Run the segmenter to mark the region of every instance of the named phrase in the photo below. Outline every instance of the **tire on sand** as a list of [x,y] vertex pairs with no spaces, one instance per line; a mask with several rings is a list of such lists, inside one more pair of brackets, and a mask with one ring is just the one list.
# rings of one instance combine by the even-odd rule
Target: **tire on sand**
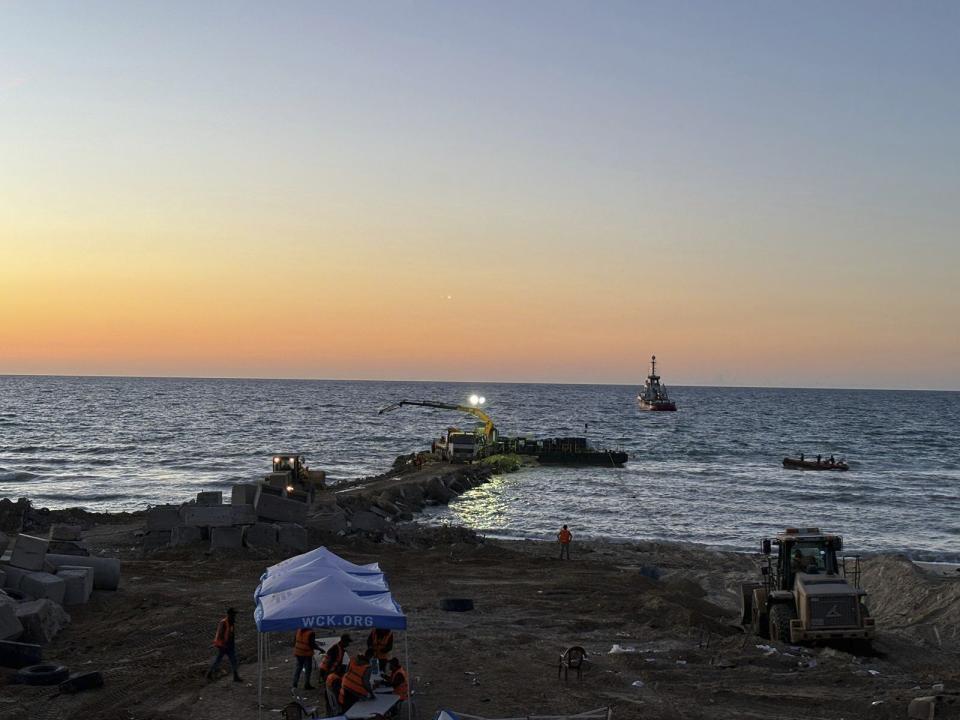
[[69,670],[63,666],[51,664],[38,664],[23,668],[16,673],[16,680],[22,684],[31,685],[51,685],[58,684],[68,679],[69,675]]
[[797,618],[796,612],[792,605],[782,603],[774,605],[770,610],[769,619],[769,634],[771,639],[784,643],[790,643],[790,621]]

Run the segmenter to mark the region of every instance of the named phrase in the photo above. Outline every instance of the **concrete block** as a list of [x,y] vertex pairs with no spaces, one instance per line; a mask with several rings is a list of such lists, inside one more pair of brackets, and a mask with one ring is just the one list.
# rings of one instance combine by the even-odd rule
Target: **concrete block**
[[19,534],[15,539],[10,565],[24,569],[36,571],[42,570],[48,547],[48,540],[23,534]]
[[211,549],[222,548],[238,549],[243,547],[243,529],[240,527],[214,527],[211,531]]
[[60,605],[48,599],[40,599],[22,603],[16,606],[16,613],[24,629],[22,640],[32,643],[45,644],[49,643],[61,629],[70,623],[70,617]]
[[250,505],[232,505],[233,525],[251,525],[257,522],[257,514],[254,507],[251,503]]
[[202,537],[201,529],[197,527],[179,526],[174,528],[171,534],[170,544],[174,546],[180,546],[201,541]]
[[63,602],[65,606],[84,604],[88,602],[93,590],[93,572],[92,568],[63,566],[57,570],[57,577],[64,579],[65,589]]
[[3,567],[5,578],[3,587],[15,590],[19,590],[23,578],[30,573],[35,571],[26,570],[16,567],[8,565]]
[[183,510],[183,524],[192,527],[227,527],[233,524],[232,506],[228,505],[220,505],[218,506],[186,506]]
[[50,540],[76,541],[81,541],[81,527],[77,525],[54,524],[50,526],[49,537]]
[[174,505],[161,505],[152,507],[147,510],[147,529],[149,532],[156,531],[168,531],[181,524],[181,520],[179,512],[180,508]]
[[67,555],[87,556],[90,554],[88,549],[81,542],[57,540],[50,540],[47,552],[56,554]]
[[281,546],[301,552],[308,550],[308,534],[306,528],[300,525],[291,523],[277,523],[278,535],[278,541]]
[[121,567],[119,559],[104,557],[81,557],[51,554],[47,556],[47,561],[51,563],[55,571],[63,566],[78,567],[88,567],[94,570],[94,588],[100,590],[117,590],[121,576]]
[[23,630],[23,626],[21,622],[17,617],[14,604],[2,604],[0,607],[0,640],[16,640],[21,637]]
[[274,524],[258,522],[245,528],[244,540],[246,545],[250,547],[272,547],[277,545],[278,541],[278,530]]
[[255,504],[257,516],[262,519],[302,524],[306,522],[308,504],[264,492],[263,488],[258,488]]
[[278,472],[273,472],[264,476],[264,482],[269,486],[276,489],[285,490],[292,480],[292,473],[289,471],[282,471]]
[[154,550],[167,547],[171,544],[172,531],[152,531],[143,537],[143,546],[145,550]]
[[9,538],[4,532],[0,531],[0,557],[5,553],[9,543]]
[[30,572],[21,581],[19,589],[23,592],[37,599],[48,599],[59,604],[63,603],[65,591],[65,581],[56,575],[45,572]]
[[240,483],[232,486],[231,499],[231,504],[235,506],[242,505],[253,505],[255,500],[256,494],[257,484],[253,483]]
[[368,511],[358,511],[351,516],[350,521],[351,527],[356,530],[372,533],[381,533],[386,531],[389,526],[386,520],[378,515]]
[[334,534],[346,529],[347,525],[346,516],[342,510],[337,509],[336,511],[327,513],[315,514],[311,516],[308,524],[310,528],[318,531],[327,533]]
[[213,506],[219,506],[223,504],[223,495],[222,491],[203,491],[197,493],[196,505],[200,506],[204,506],[208,507]]

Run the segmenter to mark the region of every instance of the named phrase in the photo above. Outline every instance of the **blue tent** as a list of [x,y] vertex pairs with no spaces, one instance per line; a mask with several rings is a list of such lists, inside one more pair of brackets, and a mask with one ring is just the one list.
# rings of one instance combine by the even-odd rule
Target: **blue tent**
[[289,571],[268,576],[257,588],[254,594],[255,601],[262,596],[295,588],[326,577],[332,578],[337,582],[360,596],[374,595],[390,591],[384,575],[354,575],[332,567],[315,567],[310,565],[299,567]]
[[330,551],[325,547],[321,546],[306,553],[289,558],[268,568],[261,579],[265,579],[272,575],[290,571],[294,569],[306,566],[323,567],[333,567],[349,573],[361,575],[381,575],[382,571],[377,563],[358,565],[350,562]]
[[331,628],[362,629],[382,628],[389,629],[406,629],[406,619],[401,609],[389,593],[361,597],[331,577],[325,577],[292,589],[261,596],[254,614],[258,632],[292,631],[302,628],[326,627]]

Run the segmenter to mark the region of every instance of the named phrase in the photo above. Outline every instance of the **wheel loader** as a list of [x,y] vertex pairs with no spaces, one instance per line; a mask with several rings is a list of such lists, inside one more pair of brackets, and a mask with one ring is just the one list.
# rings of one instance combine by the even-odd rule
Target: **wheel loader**
[[875,633],[874,621],[869,615],[866,604],[866,592],[860,586],[860,556],[838,557],[843,545],[842,536],[822,533],[819,528],[788,528],[782,533],[762,541],[761,550],[764,560],[761,569],[761,581],[741,584],[741,623],[761,637],[792,644],[843,640],[854,641],[863,646],[868,646]]

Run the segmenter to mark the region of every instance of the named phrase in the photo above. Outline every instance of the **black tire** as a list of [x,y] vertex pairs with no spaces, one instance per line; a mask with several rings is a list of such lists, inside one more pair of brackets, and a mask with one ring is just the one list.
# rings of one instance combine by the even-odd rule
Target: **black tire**
[[69,670],[64,666],[49,664],[39,664],[26,667],[18,671],[16,675],[16,680],[20,683],[28,685],[52,685],[61,683],[69,678]]
[[781,603],[773,606],[770,611],[769,618],[769,631],[771,639],[784,643],[790,643],[790,621],[797,618],[795,610],[792,605],[785,604]]
[[450,612],[464,612],[474,610],[474,603],[472,599],[460,598],[446,598],[441,601],[441,609]]

